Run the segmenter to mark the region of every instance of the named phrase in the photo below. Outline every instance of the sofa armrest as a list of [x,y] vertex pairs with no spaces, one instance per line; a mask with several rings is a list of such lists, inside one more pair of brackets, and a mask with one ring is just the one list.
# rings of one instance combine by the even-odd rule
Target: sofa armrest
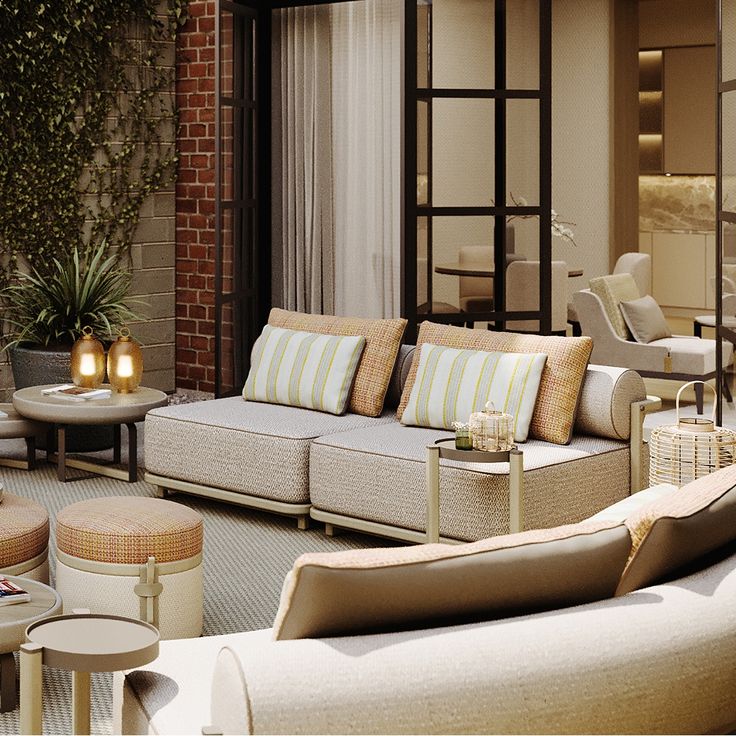
[[634,370],[604,365],[589,365],[584,379],[575,425],[575,434],[591,435],[615,439],[626,440],[630,439],[631,415],[631,404],[646,399],[646,388],[642,377]]

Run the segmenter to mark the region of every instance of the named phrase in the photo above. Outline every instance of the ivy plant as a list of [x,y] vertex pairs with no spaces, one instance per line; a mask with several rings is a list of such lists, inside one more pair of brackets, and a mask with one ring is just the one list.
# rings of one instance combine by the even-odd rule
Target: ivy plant
[[186,0],[10,0],[1,0],[0,5],[0,231],[0,289],[17,269],[27,267],[42,275],[71,252],[93,253],[105,242],[119,260],[128,252],[144,199],[171,182],[176,168],[173,40],[186,12]]

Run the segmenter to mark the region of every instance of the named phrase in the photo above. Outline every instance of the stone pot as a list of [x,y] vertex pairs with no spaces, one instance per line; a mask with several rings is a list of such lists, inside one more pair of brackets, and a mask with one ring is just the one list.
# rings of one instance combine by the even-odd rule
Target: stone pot
[[[70,383],[70,364],[71,348],[51,348],[16,346],[9,350],[12,371],[16,389],[39,385]],[[90,452],[110,449],[114,443],[114,430],[112,426],[89,425],[69,425],[66,435],[66,452]],[[46,436],[38,438],[37,446],[43,450],[46,446]]]

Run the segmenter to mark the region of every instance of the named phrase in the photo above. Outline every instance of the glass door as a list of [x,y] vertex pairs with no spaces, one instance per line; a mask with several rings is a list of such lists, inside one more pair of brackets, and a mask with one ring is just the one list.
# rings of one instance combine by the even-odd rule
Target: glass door
[[[415,337],[417,324],[425,319],[449,323],[472,324],[488,322],[502,330],[508,320],[533,320],[541,333],[551,330],[551,0],[406,0],[405,111],[405,210],[403,266],[403,314],[409,319],[408,339]],[[539,262],[539,298],[534,308],[510,312],[506,296],[506,266],[517,257]]]
[[267,14],[260,11],[258,1],[242,2],[218,0],[216,17],[215,162],[215,395],[222,396],[237,394],[241,389],[248,371],[251,348],[264,322],[269,302],[270,262],[268,227],[269,210],[268,157],[268,122],[264,126],[263,115],[268,116],[269,63],[270,45]]
[[736,344],[734,298],[729,297],[736,281],[736,0],[718,0],[718,33],[717,144],[718,148],[716,186],[716,268],[717,380],[719,389],[718,394],[717,421],[722,424],[722,400],[724,393],[728,399],[728,377],[722,367],[723,352]]

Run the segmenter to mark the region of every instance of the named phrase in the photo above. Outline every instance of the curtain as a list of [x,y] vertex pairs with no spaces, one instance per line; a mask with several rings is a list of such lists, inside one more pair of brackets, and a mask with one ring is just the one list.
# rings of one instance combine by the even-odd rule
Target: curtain
[[335,242],[335,308],[338,315],[371,317],[394,317],[400,313],[401,131],[402,7],[396,0],[363,0],[332,5],[332,97]]
[[273,206],[274,218],[274,268],[281,272],[281,303],[288,308],[303,311],[367,317],[398,316],[400,308],[400,233],[402,6],[397,0],[362,0],[355,2],[279,11],[274,18],[274,138],[275,145]]
[[280,301],[286,308],[299,311],[331,314],[334,310],[333,191],[331,158],[332,142],[330,77],[330,39],[329,10],[327,5],[283,10],[274,15],[273,72],[273,153],[272,230],[281,284],[274,284],[280,293]]

